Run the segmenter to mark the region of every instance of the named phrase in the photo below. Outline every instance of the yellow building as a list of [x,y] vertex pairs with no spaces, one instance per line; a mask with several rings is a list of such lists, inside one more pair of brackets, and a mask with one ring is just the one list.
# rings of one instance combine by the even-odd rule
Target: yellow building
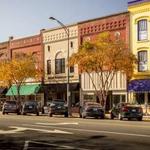
[[134,71],[133,77],[128,86],[129,96],[129,100],[137,103],[143,105],[146,109],[145,108],[146,113],[148,113],[150,104],[150,0],[135,0],[128,3],[128,10],[130,13],[130,48],[134,55],[135,54],[138,60],[138,63]]

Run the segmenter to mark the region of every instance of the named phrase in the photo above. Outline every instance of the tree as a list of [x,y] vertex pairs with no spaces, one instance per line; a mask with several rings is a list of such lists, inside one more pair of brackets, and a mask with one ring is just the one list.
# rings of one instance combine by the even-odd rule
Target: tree
[[[134,63],[138,62],[137,61],[134,55],[130,52],[125,43],[119,39],[120,40],[114,40],[109,32],[106,32],[99,34],[94,41],[92,41],[84,42],[80,47],[78,51],[78,53],[73,54],[70,59],[69,61],[69,65],[72,66],[75,64],[78,64],[79,73],[87,73],[89,76],[92,82],[93,86],[94,87],[96,96],[99,98],[99,101],[104,108],[106,107],[106,101],[111,84],[115,74],[120,71],[120,72],[125,73],[128,79],[131,78],[133,71],[134,67]],[[92,74],[93,72],[97,74],[98,78],[97,83],[97,86],[93,79]]]
[[16,98],[14,94],[14,98],[20,102],[20,90],[21,86],[25,83],[27,79],[31,78],[35,79],[39,79],[41,76],[41,72],[39,68],[36,68],[36,58],[31,55],[29,55],[21,53],[17,53],[12,60],[8,60],[2,61],[0,63],[0,85],[3,86],[10,88],[12,84],[15,84],[16,86],[17,92],[17,96]]

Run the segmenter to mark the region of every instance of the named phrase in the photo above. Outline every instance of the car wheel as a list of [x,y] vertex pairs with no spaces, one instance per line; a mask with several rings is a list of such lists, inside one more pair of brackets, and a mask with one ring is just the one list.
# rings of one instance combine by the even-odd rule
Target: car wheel
[[37,112],[36,115],[39,116],[39,112]]
[[82,118],[84,118],[85,120],[86,117],[87,116],[82,114]]
[[26,113],[24,112],[21,114],[26,115]]
[[131,119],[132,118],[128,118],[129,122]]
[[49,117],[52,117],[54,115],[51,113],[49,113]]
[[105,115],[103,115],[99,118],[104,119],[105,119]]
[[17,115],[20,115],[20,112],[17,112]]
[[2,114],[5,115],[5,112],[3,110]]
[[114,119],[114,116],[111,112],[110,117],[112,119]]
[[123,120],[123,119],[120,113],[119,114],[118,116],[119,120]]
[[68,113],[67,111],[64,115],[64,117],[68,117]]
[[142,121],[142,117],[140,117],[136,119],[139,121]]

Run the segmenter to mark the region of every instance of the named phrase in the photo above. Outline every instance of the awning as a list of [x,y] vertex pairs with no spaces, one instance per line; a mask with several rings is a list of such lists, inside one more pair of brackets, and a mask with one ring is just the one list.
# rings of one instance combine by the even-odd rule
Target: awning
[[128,85],[128,91],[131,92],[146,92],[150,91],[150,79],[142,79],[138,80],[134,80],[130,81],[130,83]]
[[[38,84],[33,84],[29,85],[22,85],[20,89],[20,95],[33,95],[37,93],[38,93],[39,90],[41,86]],[[18,95],[17,94],[17,90],[16,85],[15,85],[11,86],[11,87],[6,94],[6,96]]]

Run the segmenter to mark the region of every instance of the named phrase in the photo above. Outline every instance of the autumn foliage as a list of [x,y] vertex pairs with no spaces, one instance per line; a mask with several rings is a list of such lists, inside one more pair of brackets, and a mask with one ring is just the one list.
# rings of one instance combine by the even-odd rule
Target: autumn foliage
[[108,31],[103,33],[99,34],[96,39],[97,40],[91,41],[87,41],[82,44],[79,49],[78,51],[79,52],[72,55],[69,62],[70,66],[75,65],[73,64],[78,64],[79,72],[80,73],[87,73],[90,77],[91,81],[92,79],[91,73],[96,72],[99,78],[99,79],[96,84],[98,84],[99,86],[98,90],[93,80],[92,82],[95,89],[95,93],[99,98],[100,102],[104,105],[105,105],[108,92],[112,81],[115,74],[119,71],[126,74],[126,75],[129,80],[132,76],[134,65],[137,61],[135,57],[129,50],[124,42],[120,40],[116,40],[112,39],[111,35]]
[[26,80],[29,79],[34,79],[34,81],[38,81],[41,76],[42,75],[40,70],[36,68],[36,64],[35,66],[36,61],[34,57],[31,55],[24,54],[20,53],[21,54],[17,54],[12,60],[5,60],[0,62],[0,86],[4,86],[9,88],[12,84],[15,84],[17,88],[18,94],[19,97],[19,92],[21,85],[25,84]]

